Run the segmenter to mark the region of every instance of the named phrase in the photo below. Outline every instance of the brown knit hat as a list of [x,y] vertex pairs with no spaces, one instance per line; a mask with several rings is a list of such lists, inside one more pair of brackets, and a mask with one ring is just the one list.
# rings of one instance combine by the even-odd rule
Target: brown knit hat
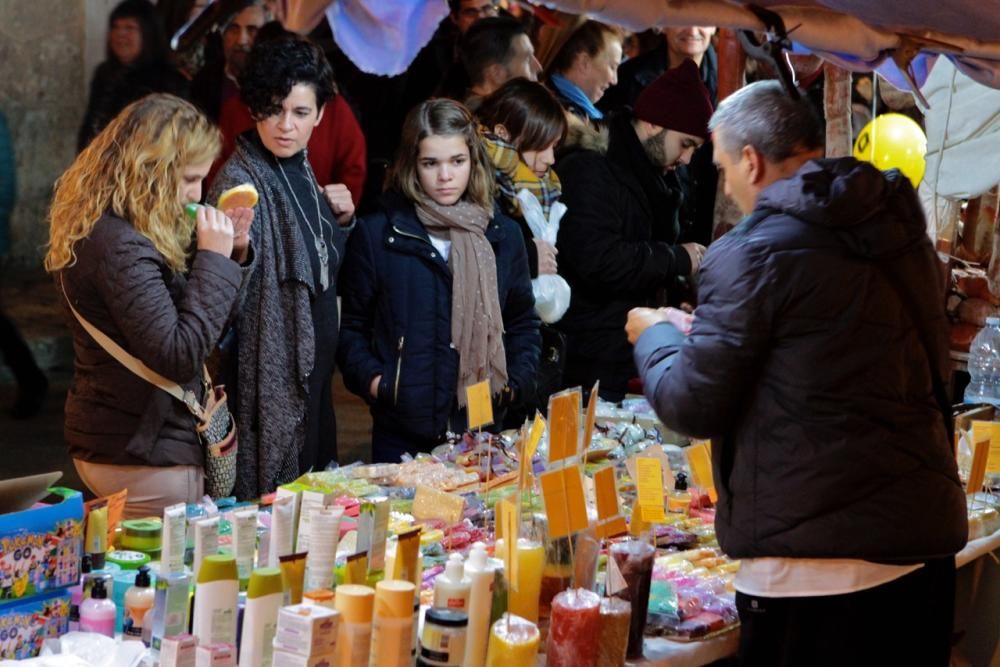
[[698,67],[691,59],[686,59],[680,66],[666,71],[646,87],[637,98],[633,111],[634,118],[645,121],[657,126],[708,139],[709,138],[708,123],[713,112],[709,91],[702,81]]

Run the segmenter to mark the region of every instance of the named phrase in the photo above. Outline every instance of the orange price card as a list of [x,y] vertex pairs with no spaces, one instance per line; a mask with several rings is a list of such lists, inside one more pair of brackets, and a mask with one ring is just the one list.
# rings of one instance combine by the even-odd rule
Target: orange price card
[[691,470],[694,484],[707,492],[713,503],[717,502],[718,497],[714,483],[711,460],[710,442],[706,441],[691,445],[685,450],[689,466]]
[[615,480],[614,466],[607,466],[597,471],[593,478],[594,482],[598,517],[596,528],[598,538],[604,539],[627,532],[628,527],[620,511]]
[[573,389],[550,396],[549,407],[549,459],[550,463],[576,456],[578,451],[581,397],[579,389]]
[[664,509],[664,492],[661,461],[655,458],[640,457],[636,458],[636,473],[637,503],[641,508],[642,520],[652,522],[661,522],[666,520]]
[[465,388],[467,400],[468,428],[472,430],[493,423],[492,402],[490,392],[490,384],[488,379]]
[[548,521],[549,535],[552,538],[564,537],[586,528],[588,523],[581,471],[579,466],[570,466],[544,473],[539,477]]
[[990,449],[990,442],[985,440],[980,440],[974,443],[973,452],[972,463],[966,488],[966,493],[969,495],[979,492],[982,488],[985,480],[985,476]]

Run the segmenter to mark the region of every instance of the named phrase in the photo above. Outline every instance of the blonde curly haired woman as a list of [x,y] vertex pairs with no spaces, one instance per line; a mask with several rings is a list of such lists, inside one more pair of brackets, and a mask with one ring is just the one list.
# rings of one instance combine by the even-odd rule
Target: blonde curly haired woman
[[[193,105],[170,95],[156,94],[129,105],[90,143],[58,181],[50,214],[50,239],[44,264],[71,305],[86,320],[156,372],[202,396],[202,367],[224,329],[236,302],[242,278],[240,265],[233,257],[246,259],[250,211],[232,212],[243,229],[234,247],[234,224],[229,215],[208,207],[199,208],[195,222],[185,215],[184,205],[200,200],[203,180],[220,148],[220,133]],[[166,505],[197,500],[203,494],[203,450],[195,430],[195,419],[181,402],[126,369],[91,337],[67,307],[66,312],[74,343],[74,378],[66,401],[64,436],[81,479],[99,497],[128,487],[127,517],[159,514]]]

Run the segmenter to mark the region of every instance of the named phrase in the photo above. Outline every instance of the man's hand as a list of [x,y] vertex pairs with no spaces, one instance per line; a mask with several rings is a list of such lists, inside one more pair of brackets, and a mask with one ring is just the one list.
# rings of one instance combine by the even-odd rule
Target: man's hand
[[665,322],[672,324],[680,331],[686,335],[690,333],[694,316],[676,308],[666,308],[654,309],[641,307],[631,309],[628,314],[628,320],[625,328],[627,333],[629,343],[634,345],[645,330],[654,325]]
[[668,321],[666,314],[663,311],[650,308],[641,307],[631,309],[628,314],[628,318],[625,329],[627,334],[629,343],[634,345],[645,330],[654,325],[659,323]]
[[238,208],[229,209],[224,212],[232,221],[234,233],[232,259],[243,265],[247,258],[250,240],[249,234],[251,225],[254,218],[254,210],[246,207],[240,207]]
[[372,379],[369,389],[371,398],[376,400],[378,397],[378,390],[382,377],[381,373]]
[[330,206],[338,224],[343,226],[349,224],[354,215],[355,209],[352,196],[346,185],[342,184],[331,184],[323,187],[323,193]]

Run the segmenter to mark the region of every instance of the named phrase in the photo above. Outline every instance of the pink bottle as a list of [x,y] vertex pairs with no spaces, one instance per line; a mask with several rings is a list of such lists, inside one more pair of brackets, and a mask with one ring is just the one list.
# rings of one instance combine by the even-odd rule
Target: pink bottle
[[112,600],[107,599],[107,592],[103,579],[95,579],[88,599],[84,600],[80,607],[80,631],[99,633],[114,638],[115,630],[116,606]]

